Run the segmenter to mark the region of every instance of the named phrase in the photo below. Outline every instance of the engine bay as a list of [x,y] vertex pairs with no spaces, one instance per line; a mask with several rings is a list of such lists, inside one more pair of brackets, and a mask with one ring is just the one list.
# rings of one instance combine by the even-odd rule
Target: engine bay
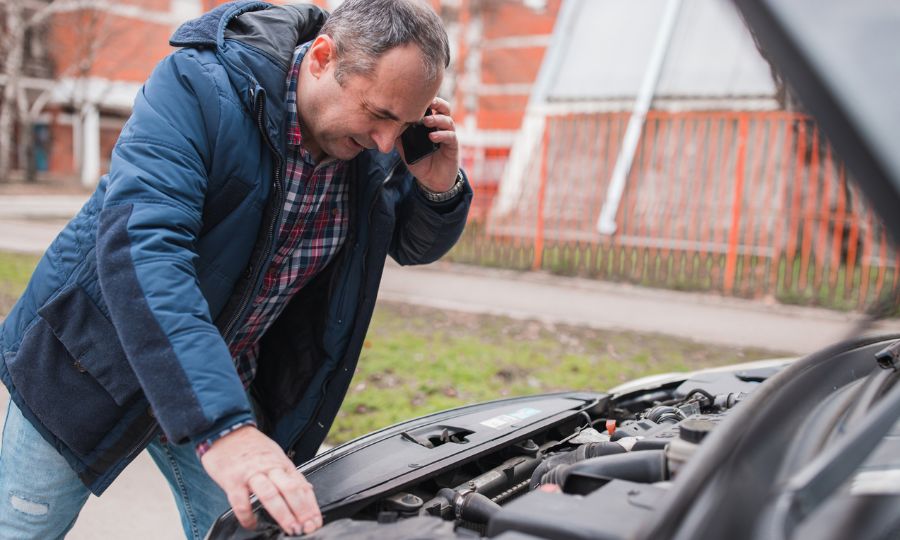
[[[541,536],[583,538],[620,538],[639,525],[676,475],[714,427],[780,366],[767,366],[748,370],[704,372],[676,381],[622,393],[598,394],[572,393],[501,401],[448,411],[382,430],[325,453],[300,468],[314,486],[327,524],[312,538],[466,538],[493,537],[512,532]],[[227,513],[211,530],[209,538],[288,538],[260,508],[261,520],[257,531],[243,531]]]

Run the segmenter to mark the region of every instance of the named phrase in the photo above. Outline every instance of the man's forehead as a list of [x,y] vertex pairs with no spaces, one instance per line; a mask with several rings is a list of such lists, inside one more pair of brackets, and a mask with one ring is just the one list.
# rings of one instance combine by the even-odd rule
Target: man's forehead
[[419,121],[424,115],[438,91],[443,78],[442,70],[436,77],[429,77],[421,58],[421,51],[412,45],[393,48],[388,51],[378,60],[374,72],[368,75],[358,75],[361,92],[366,107],[378,114],[396,121],[407,123]]

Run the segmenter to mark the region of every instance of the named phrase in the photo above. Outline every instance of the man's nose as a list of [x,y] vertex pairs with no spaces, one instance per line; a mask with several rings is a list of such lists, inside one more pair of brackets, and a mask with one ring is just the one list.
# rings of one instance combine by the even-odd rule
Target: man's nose
[[382,126],[372,132],[371,137],[376,144],[378,149],[382,153],[389,153],[394,149],[395,141],[401,134],[401,130],[399,127],[389,126]]

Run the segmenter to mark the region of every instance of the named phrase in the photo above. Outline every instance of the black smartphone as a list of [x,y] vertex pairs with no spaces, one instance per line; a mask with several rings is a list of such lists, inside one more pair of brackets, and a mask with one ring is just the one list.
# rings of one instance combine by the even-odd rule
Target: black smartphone
[[[432,141],[428,138],[429,133],[436,131],[436,128],[429,128],[420,121],[408,127],[401,135],[401,142],[403,146],[404,153],[407,164],[414,164],[439,149],[439,144]],[[426,116],[432,115],[433,111],[428,109]]]

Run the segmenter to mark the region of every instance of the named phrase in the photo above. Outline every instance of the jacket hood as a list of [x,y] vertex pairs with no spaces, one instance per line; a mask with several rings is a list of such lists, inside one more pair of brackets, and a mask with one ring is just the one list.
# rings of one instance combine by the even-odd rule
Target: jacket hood
[[271,57],[287,70],[290,60],[290,55],[298,44],[314,36],[324,23],[328,13],[316,6],[307,4],[302,5],[274,6],[265,2],[243,0],[219,6],[198,18],[186,22],[179,27],[169,40],[170,45],[176,47],[199,47],[215,49],[221,51],[226,39],[234,39],[252,46]]
[[224,29],[233,18],[249,11],[263,10],[273,7],[266,3],[246,0],[223,4],[195,19],[183,23],[170,38],[169,44],[174,47],[216,47],[221,46],[224,40]]

